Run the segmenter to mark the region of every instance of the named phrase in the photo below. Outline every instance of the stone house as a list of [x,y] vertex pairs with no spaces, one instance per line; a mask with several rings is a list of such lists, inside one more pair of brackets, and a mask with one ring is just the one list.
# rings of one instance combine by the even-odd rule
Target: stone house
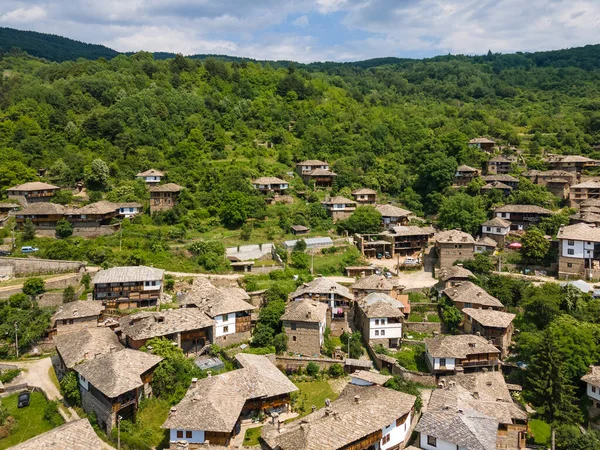
[[60,305],[58,309],[51,319],[52,327],[50,332],[50,336],[55,336],[61,334],[68,333],[86,328],[94,328],[98,326],[98,322],[102,320],[104,309],[102,302],[87,300],[89,301],[76,301]]
[[166,338],[174,342],[186,353],[201,351],[204,347],[212,342],[213,329],[215,322],[203,312],[195,308],[181,308],[179,309],[169,309],[158,312],[142,312],[126,316],[120,319],[119,324],[121,339],[128,348],[139,349],[145,345],[148,340],[161,337]]
[[497,242],[500,246],[504,245],[506,237],[510,231],[511,223],[507,220],[498,217],[494,217],[494,218],[483,223],[481,227],[482,236],[490,238]]
[[457,168],[454,178],[453,186],[464,187],[469,185],[471,181],[480,176],[480,170],[466,165],[462,165]]
[[258,190],[262,193],[265,194],[273,192],[274,193],[281,193],[288,189],[289,185],[287,181],[281,179],[276,177],[261,177],[252,181],[253,187]]
[[550,170],[546,171],[534,170],[530,170],[523,175],[535,184],[544,186],[554,195],[562,199],[568,199],[570,194],[570,186],[577,183],[578,178],[576,173],[563,170]]
[[472,139],[468,142],[468,146],[471,147],[477,148],[487,153],[493,153],[495,145],[496,144],[494,140],[484,137],[479,137]]
[[12,213],[14,214],[14,213],[20,209],[20,205],[15,203],[1,202],[0,203],[0,222],[5,218]]
[[288,337],[287,350],[294,353],[307,356],[319,356],[324,342],[324,336],[327,319],[327,312],[328,306],[324,303],[311,300],[301,300],[288,303],[286,306],[285,312],[281,318],[283,330]]
[[501,183],[513,189],[514,189],[518,186],[519,180],[511,175],[503,174],[499,174],[495,175],[486,175],[481,178],[488,184],[495,183]]
[[334,221],[341,220],[348,218],[356,209],[357,205],[354,201],[341,196],[336,196],[334,197],[328,198],[321,202],[327,213]]
[[456,265],[444,269],[440,269],[439,273],[439,277],[440,281],[444,283],[440,290],[450,288],[462,284],[475,276],[471,271],[465,268],[461,265]]
[[394,227],[407,225],[411,216],[414,214],[411,211],[389,204],[376,205],[377,211],[381,213],[382,219],[382,224],[383,228],[388,229],[394,228]]
[[240,369],[201,379],[194,378],[185,396],[171,411],[162,428],[169,430],[170,450],[178,450],[183,443],[190,450],[204,449],[209,442],[211,446],[229,446],[231,439],[240,432],[242,422],[262,414],[284,413],[289,411],[291,393],[299,389],[265,356],[239,353],[235,356]]
[[375,345],[380,344],[387,348],[398,348],[401,343],[405,313],[403,303],[384,293],[371,293],[357,303],[357,307],[355,313],[355,322],[363,337],[366,343]]
[[187,309],[195,308],[204,313],[214,321],[214,327],[212,333],[212,343],[222,346],[226,346],[247,341],[251,338],[251,312],[257,308],[249,302],[250,297],[242,288],[218,288],[205,279],[197,278],[194,282],[190,291],[181,296],[178,300],[179,305]]
[[337,336],[341,335],[343,331],[349,329],[349,314],[351,309],[354,304],[354,297],[348,288],[342,285],[323,277],[317,277],[312,282],[305,283],[288,296],[291,301],[308,300],[312,300],[324,303],[328,306],[327,324],[331,329],[332,335]]
[[29,182],[23,184],[11,187],[7,189],[7,195],[9,199],[16,199],[23,203],[24,205],[37,202],[49,202],[60,189],[60,187],[42,182]]
[[600,229],[582,222],[577,224],[561,227],[557,235],[559,243],[559,265],[558,274],[560,278],[598,278],[600,275]]
[[151,186],[149,190],[150,192],[150,213],[154,214],[155,212],[168,210],[173,208],[177,203],[179,195],[184,188],[174,183],[167,183],[163,185]]
[[290,230],[293,235],[305,235],[309,233],[311,229],[307,227],[302,225],[294,225],[290,227]]
[[457,230],[449,230],[440,232],[435,235],[435,244],[440,268],[450,268],[456,261],[474,259],[475,240],[470,234]]
[[492,309],[500,311],[504,309],[504,305],[496,298],[488,293],[482,288],[469,281],[457,282],[452,286],[445,289],[442,294],[449,298],[459,310],[466,308],[473,308]]
[[127,266],[125,267],[115,267],[97,272],[92,279],[93,291],[93,299],[102,301],[107,309],[121,309],[151,307],[156,306],[162,294],[164,275],[164,270],[143,266]]
[[97,327],[95,328],[86,328],[71,333],[56,335],[55,342],[58,357],[53,361],[55,370],[58,378],[60,380],[79,363],[113,351],[119,351],[124,348],[116,335],[110,328],[104,327]]
[[502,174],[509,174],[512,169],[512,161],[502,156],[499,155],[492,158],[486,162],[486,173],[491,175]]
[[98,425],[108,433],[116,425],[118,416],[127,419],[135,420],[136,412],[142,399],[152,396],[151,384],[153,372],[163,358],[152,354],[130,349],[125,349],[118,351],[114,351],[100,355],[93,359],[89,359],[74,367],[78,377],[81,396],[82,408],[88,414],[94,413],[97,417]]
[[546,161],[546,163],[551,170],[562,170],[576,174],[578,178],[585,169],[593,167],[597,165],[599,161],[580,155],[549,155]]
[[436,231],[431,227],[405,226],[396,226],[376,234],[354,234],[354,243],[364,256],[370,258],[374,258],[379,254],[384,255],[386,251],[393,257],[398,255],[403,256],[413,256],[418,255],[426,249],[430,239]]
[[493,253],[499,245],[495,240],[490,237],[486,236],[480,236],[476,241],[474,250],[475,254],[482,253],[487,253],[485,252]]
[[493,345],[488,342],[484,337],[475,335],[444,335],[425,339],[426,353],[426,359],[430,372],[436,375],[449,374],[461,372],[479,371],[483,369],[494,370],[500,363],[500,351]]
[[372,293],[383,293],[395,298],[402,292],[402,286],[398,285],[398,283],[386,278],[381,275],[374,274],[372,275],[363,277],[359,279],[350,287],[355,300],[359,300]]
[[588,373],[581,378],[582,382],[586,383],[586,394],[589,400],[590,406],[588,412],[589,425],[593,429],[599,430],[600,428],[600,366],[590,366]]
[[28,204],[22,209],[15,214],[17,227],[21,230],[28,219],[39,229],[54,229],[59,221],[64,218],[67,208],[60,204],[41,202],[34,203]]
[[150,186],[154,186],[160,184],[165,175],[165,173],[161,171],[154,169],[150,169],[145,171],[137,173],[136,178],[143,179],[146,184]]
[[386,450],[402,448],[408,443],[415,413],[414,404],[417,397],[383,387],[377,384],[359,385],[351,383],[347,385],[336,400],[331,401],[329,405],[293,422],[268,424],[263,427],[262,436],[263,448],[267,450],[340,450],[381,449]]
[[502,359],[508,355],[514,329],[513,321],[515,317],[515,314],[488,309],[462,308],[463,317],[462,328],[465,333],[481,335],[500,350]]
[[600,199],[600,181],[591,180],[576,184],[571,186],[570,193],[570,206],[576,208],[580,206],[580,204],[586,200],[593,199]]
[[377,200],[377,192],[374,190],[366,188],[360,188],[360,189],[353,190],[351,194],[356,202],[360,205],[375,205]]
[[301,177],[305,184],[312,182],[314,182],[315,187],[322,187],[327,188],[331,187],[336,176],[336,174],[330,170],[329,162],[317,160],[306,160],[296,164],[296,171]]
[[494,190],[498,190],[502,192],[504,196],[509,196],[513,188],[508,185],[498,181],[494,181],[486,184],[480,188],[481,194],[485,194],[489,193]]
[[130,218],[142,213],[142,204],[135,202],[126,202],[122,203],[116,203],[117,209],[117,216],[121,218]]
[[542,218],[551,216],[553,212],[545,208],[534,205],[505,205],[494,210],[495,217],[510,221],[511,225],[511,230],[525,230],[530,226],[539,224]]

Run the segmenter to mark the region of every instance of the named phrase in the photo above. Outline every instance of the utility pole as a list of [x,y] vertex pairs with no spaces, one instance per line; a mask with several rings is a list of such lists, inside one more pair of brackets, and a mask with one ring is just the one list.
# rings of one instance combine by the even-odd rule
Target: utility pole
[[15,332],[15,346],[17,360],[19,358],[19,354],[18,339],[18,325],[16,321],[14,322]]
[[120,224],[120,228],[119,245],[119,250],[121,253],[122,249],[122,236],[123,226],[123,222],[121,222]]
[[315,276],[314,275],[314,249],[315,248],[311,249],[311,275]]
[[118,450],[120,450],[120,422],[122,419],[122,418],[119,414],[117,417],[118,439]]

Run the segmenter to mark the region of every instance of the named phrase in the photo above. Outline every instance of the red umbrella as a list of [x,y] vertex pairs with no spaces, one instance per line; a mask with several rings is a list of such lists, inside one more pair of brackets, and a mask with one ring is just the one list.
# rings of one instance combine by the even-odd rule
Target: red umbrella
[[520,249],[522,248],[522,244],[519,242],[513,242],[509,244],[508,248],[513,249]]

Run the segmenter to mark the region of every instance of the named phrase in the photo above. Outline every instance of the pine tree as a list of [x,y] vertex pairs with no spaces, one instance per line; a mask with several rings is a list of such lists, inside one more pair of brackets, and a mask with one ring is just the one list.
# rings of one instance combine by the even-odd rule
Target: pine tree
[[576,423],[580,421],[580,414],[575,393],[575,387],[570,382],[565,373],[565,365],[555,341],[550,331],[546,330],[544,334],[542,344],[537,357],[530,367],[527,380],[534,396],[534,403],[539,406],[538,411],[549,423]]

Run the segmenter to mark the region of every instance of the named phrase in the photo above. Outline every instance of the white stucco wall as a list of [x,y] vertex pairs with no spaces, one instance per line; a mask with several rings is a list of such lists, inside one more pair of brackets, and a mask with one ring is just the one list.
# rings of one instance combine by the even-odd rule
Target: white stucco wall
[[[426,354],[429,360],[431,368],[432,366],[434,370],[439,370],[440,368],[440,358],[434,358],[428,353]],[[445,365],[446,369],[451,370],[455,369],[455,359],[453,358],[446,358],[446,362]]]
[[177,429],[170,429],[170,440],[171,442],[184,440],[190,443],[204,443],[205,438],[204,431],[200,430],[192,430],[192,438],[185,438],[185,430],[178,430],[183,432],[183,438],[177,438]]
[[[569,241],[565,239],[561,241],[561,252],[562,256],[574,258],[593,258],[594,254],[593,250],[594,246],[593,242],[577,241]],[[568,249],[573,250],[573,254],[569,254]],[[572,242],[573,245],[569,245],[569,242]]]
[[[235,313],[231,313],[227,315],[227,320],[224,320],[224,315],[215,316],[214,319],[216,323],[215,326],[215,337],[218,337],[235,333]],[[224,330],[226,326],[228,328],[226,333]]]
[[89,384],[87,380],[85,378],[78,374],[78,377],[79,383],[84,389],[89,390]]
[[[369,318],[369,339],[394,338],[402,338],[402,323],[389,323],[387,318]],[[383,329],[385,332],[383,336],[380,334]],[[376,335],[375,331],[379,331]],[[378,324],[375,323],[378,321]]]
[[395,446],[405,441],[407,437],[407,435],[412,418],[411,414],[409,414],[405,422],[397,427],[395,422],[386,427],[382,429],[382,437],[390,434],[390,440],[385,444],[380,443],[381,450],[385,450]]
[[600,388],[596,387],[595,389],[596,393],[592,392],[592,385],[588,383],[587,386],[587,396],[597,401],[600,401]]
[[146,291],[148,290],[149,291],[157,290],[161,288],[162,281],[160,280],[154,280],[154,281],[155,284],[153,286],[151,281],[144,282],[144,285],[143,290]]
[[420,437],[420,448],[426,450],[469,450],[465,447],[459,447],[455,444],[449,443],[449,442],[438,439],[435,447],[427,444],[427,435],[421,432]]

